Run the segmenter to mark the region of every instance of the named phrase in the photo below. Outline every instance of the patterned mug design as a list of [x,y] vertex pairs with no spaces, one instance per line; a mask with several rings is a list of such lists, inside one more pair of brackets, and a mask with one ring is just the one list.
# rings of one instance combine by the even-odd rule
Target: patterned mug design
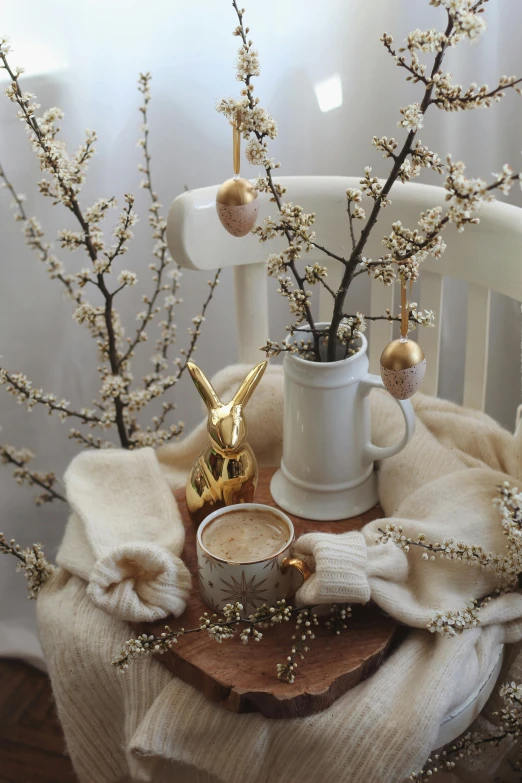
[[[242,603],[244,614],[249,616],[259,607],[265,605],[274,606],[277,601],[292,595],[309,574],[306,564],[299,559],[291,557],[291,549],[294,539],[294,527],[288,516],[278,509],[263,504],[243,503],[222,508],[209,515],[200,525],[197,532],[197,550],[198,574],[201,598],[208,607],[215,612],[220,612],[226,604]],[[270,557],[254,562],[229,562],[214,555],[203,546],[202,534],[206,526],[215,519],[238,510],[246,511],[250,510],[265,511],[270,514],[278,516],[288,528],[288,536],[284,548]],[[301,579],[296,579],[296,571],[301,574]]]

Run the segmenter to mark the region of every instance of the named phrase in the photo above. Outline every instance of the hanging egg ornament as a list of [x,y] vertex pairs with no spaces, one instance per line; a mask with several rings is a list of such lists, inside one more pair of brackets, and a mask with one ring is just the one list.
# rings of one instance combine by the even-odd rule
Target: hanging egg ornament
[[[426,359],[422,349],[416,342],[408,340],[408,323],[410,307],[406,294],[406,281],[402,278],[401,287],[401,337],[388,344],[382,353],[380,361],[381,375],[384,385],[391,395],[397,399],[402,400],[408,399],[416,393],[422,384],[426,368]],[[410,282],[410,295],[411,293],[411,280]]]
[[403,400],[411,397],[417,392],[421,385],[425,374],[426,366],[426,360],[422,348],[415,342],[402,337],[388,344],[382,353],[380,361],[381,375],[384,385],[391,395],[397,399]]
[[256,190],[250,182],[243,178],[235,177],[225,181],[218,190],[216,198],[216,207],[218,216],[225,229],[234,236],[243,237],[251,231],[256,222],[259,208],[258,195]]
[[248,234],[256,223],[259,207],[258,195],[257,191],[249,181],[240,177],[241,110],[237,110],[235,122],[231,123],[233,128],[233,160],[234,176],[223,183],[218,190],[216,198],[216,207],[218,216],[225,229],[234,236],[242,237]]

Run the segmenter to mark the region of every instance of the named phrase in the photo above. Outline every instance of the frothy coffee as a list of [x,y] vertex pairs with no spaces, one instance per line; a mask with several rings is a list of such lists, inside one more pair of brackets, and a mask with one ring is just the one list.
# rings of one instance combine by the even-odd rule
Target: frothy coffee
[[231,562],[241,563],[254,562],[269,558],[283,549],[288,542],[290,534],[289,529],[285,522],[276,515],[264,510],[253,509],[232,511],[216,518],[204,528],[201,539],[204,547],[207,551],[219,558]]

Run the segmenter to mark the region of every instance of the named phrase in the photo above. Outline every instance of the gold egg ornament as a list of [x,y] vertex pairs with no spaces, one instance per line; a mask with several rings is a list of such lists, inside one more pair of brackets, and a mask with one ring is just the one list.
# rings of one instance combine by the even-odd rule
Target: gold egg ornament
[[220,222],[229,233],[237,237],[242,237],[248,234],[256,223],[259,208],[258,195],[256,190],[248,180],[238,177],[234,177],[225,181],[218,190],[216,198],[216,208]]
[[411,397],[417,392],[421,385],[425,374],[426,366],[426,360],[422,348],[415,342],[402,337],[388,344],[381,355],[380,363],[382,380],[386,388],[393,397],[403,400]]
[[408,340],[408,321],[410,308],[406,295],[406,282],[403,278],[401,285],[401,338],[388,343],[381,356],[380,363],[381,375],[384,385],[391,395],[397,399],[403,400],[408,399],[414,395],[420,387],[424,378],[426,367],[426,359],[422,349],[416,342]]
[[235,121],[231,123],[233,128],[233,160],[234,176],[223,183],[218,190],[216,198],[216,208],[219,219],[224,228],[233,236],[242,237],[248,234],[256,223],[259,207],[258,195],[257,191],[249,181],[240,177],[241,110],[237,110]]

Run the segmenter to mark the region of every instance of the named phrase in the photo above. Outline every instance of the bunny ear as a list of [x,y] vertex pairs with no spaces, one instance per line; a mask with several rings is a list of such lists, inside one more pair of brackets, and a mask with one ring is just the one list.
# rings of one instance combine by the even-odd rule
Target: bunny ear
[[195,364],[191,362],[187,362],[187,367],[194,383],[199,393],[209,410],[220,408],[222,404],[210,382],[199,367]]
[[268,362],[265,360],[252,369],[248,374],[233,398],[233,405],[245,406],[256,388],[267,366]]

